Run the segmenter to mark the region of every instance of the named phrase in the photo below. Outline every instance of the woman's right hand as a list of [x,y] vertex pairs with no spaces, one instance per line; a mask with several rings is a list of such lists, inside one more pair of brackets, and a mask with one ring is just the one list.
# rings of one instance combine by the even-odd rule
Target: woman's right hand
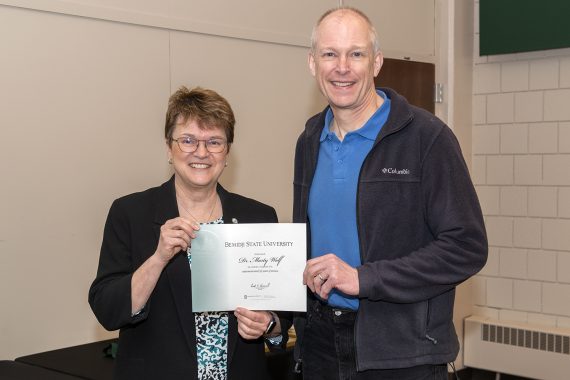
[[190,245],[191,240],[195,238],[195,231],[199,230],[199,226],[182,217],[179,217],[169,220],[161,227],[159,240],[157,248],[154,254],[139,267],[134,273],[131,280],[131,312],[133,315],[141,311],[145,306],[159,278],[162,271],[170,260],[181,250],[186,250]]
[[201,228],[197,224],[192,222],[185,218],[178,217],[173,219],[168,220],[165,224],[161,226],[159,240],[157,248],[155,252],[155,256],[165,263],[169,262],[179,251],[186,251],[191,244],[191,240],[196,237],[195,232]]

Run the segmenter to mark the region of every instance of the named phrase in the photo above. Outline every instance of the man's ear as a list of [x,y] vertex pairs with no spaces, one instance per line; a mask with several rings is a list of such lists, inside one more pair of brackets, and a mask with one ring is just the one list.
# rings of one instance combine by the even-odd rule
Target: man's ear
[[316,64],[313,53],[311,51],[308,56],[308,62],[310,71],[313,77],[314,76],[316,75],[316,70],[315,66]]
[[379,73],[383,64],[383,56],[382,52],[379,52],[375,55],[374,60],[374,77],[378,76]]

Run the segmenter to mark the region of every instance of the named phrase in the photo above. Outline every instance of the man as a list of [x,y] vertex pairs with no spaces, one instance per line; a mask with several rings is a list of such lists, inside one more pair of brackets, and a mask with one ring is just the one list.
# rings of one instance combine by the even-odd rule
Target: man
[[297,363],[302,365],[304,379],[396,379],[400,380],[447,379],[447,363],[455,360],[459,346],[452,319],[455,287],[481,269],[487,258],[487,241],[480,207],[456,138],[447,126],[430,113],[410,105],[403,97],[389,89],[374,89],[374,77],[379,73],[383,61],[375,29],[363,13],[351,7],[341,7],[324,13],[313,30],[309,67],[329,105],[323,112],[309,119],[296,147],[294,186],[294,222],[308,222],[310,254],[304,273],[304,281],[310,290],[307,315],[295,320],[298,337]]

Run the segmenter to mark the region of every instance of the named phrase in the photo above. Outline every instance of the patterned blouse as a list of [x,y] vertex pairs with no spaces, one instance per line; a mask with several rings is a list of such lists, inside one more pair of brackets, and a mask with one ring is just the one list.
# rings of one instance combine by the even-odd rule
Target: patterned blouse
[[[198,377],[199,380],[226,380],[228,371],[227,364],[228,321],[228,312],[200,312],[194,314],[196,330]],[[223,224],[223,217],[206,224]],[[187,251],[188,260],[191,268],[191,252],[189,247]]]

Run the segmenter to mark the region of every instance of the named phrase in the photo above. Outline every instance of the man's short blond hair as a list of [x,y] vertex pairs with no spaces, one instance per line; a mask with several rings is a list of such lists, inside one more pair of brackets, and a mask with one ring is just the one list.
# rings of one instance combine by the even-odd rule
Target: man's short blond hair
[[367,24],[369,28],[370,39],[372,44],[374,54],[380,53],[380,44],[378,34],[375,28],[370,20],[366,14],[358,9],[350,6],[340,6],[338,7],[332,8],[322,14],[313,28],[311,38],[311,51],[314,55],[316,53],[317,43],[317,34],[318,28],[323,21],[330,15],[337,12],[341,12],[345,13],[349,12],[355,14],[363,19]]

